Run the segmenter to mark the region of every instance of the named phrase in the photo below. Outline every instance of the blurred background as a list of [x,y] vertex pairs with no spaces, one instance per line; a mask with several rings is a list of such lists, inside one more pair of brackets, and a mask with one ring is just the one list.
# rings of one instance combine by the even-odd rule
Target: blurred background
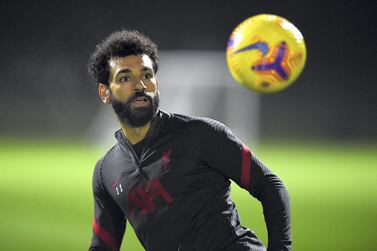
[[[2,81],[0,95],[0,250],[87,250],[91,236],[92,210],[91,179],[94,164],[114,142],[113,133],[118,126],[110,107],[101,106],[95,86],[87,74],[86,65],[89,55],[98,43],[113,31],[121,29],[138,29],[152,38],[160,47],[160,68],[161,106],[164,110],[218,119],[230,127],[286,183],[291,195],[294,250],[376,250],[377,244],[374,232],[377,221],[377,86],[375,74],[377,12],[370,1],[240,1],[145,1],[25,1],[0,1],[0,76]],[[308,54],[305,68],[297,82],[282,92],[271,95],[263,95],[250,92],[235,83],[227,69],[225,57],[226,44],[233,29],[246,18],[261,13],[277,14],[289,20],[299,29],[305,38]],[[268,244],[260,203],[233,185],[233,197],[238,206],[243,224],[252,229]],[[129,225],[122,250],[142,250]]]

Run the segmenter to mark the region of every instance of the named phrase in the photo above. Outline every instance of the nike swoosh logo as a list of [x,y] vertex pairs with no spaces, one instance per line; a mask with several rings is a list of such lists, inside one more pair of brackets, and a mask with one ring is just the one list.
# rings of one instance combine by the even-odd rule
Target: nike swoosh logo
[[122,177],[120,177],[112,181],[112,186],[114,189]]

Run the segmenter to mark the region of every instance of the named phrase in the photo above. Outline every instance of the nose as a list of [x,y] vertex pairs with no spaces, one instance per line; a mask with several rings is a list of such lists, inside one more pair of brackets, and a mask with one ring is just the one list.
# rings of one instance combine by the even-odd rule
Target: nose
[[146,85],[144,84],[143,80],[139,80],[139,82],[138,80],[135,86],[135,91],[141,91],[141,90],[143,91],[147,89]]

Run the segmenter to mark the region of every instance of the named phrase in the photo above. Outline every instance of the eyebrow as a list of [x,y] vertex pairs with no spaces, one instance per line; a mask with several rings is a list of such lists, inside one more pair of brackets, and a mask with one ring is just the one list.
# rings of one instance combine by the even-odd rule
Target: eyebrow
[[[129,73],[133,72],[129,69],[123,69],[119,71],[116,75],[117,76],[123,73]],[[152,68],[148,67],[144,67],[141,69],[141,73],[142,72],[152,71]]]
[[123,69],[119,71],[116,75],[117,76],[123,73],[129,73],[133,72],[129,69]]

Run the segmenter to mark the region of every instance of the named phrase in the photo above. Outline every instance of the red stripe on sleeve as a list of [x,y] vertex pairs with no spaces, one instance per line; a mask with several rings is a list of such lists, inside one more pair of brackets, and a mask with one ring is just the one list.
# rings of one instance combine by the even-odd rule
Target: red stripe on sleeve
[[94,217],[93,225],[93,229],[95,234],[108,245],[115,251],[118,250],[118,247],[115,241],[111,235],[97,223],[96,219]]
[[251,152],[248,146],[242,144],[242,161],[241,180],[241,186],[246,189],[248,189],[249,188],[250,180],[251,167],[250,163],[251,157]]

